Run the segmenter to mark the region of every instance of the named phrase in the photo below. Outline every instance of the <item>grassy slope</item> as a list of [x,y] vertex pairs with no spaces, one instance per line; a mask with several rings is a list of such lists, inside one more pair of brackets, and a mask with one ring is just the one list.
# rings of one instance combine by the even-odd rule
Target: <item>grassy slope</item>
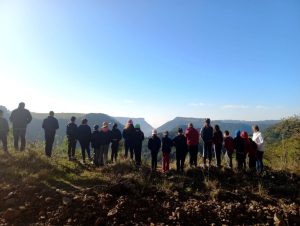
[[145,165],[138,173],[131,163],[123,161],[100,170],[96,170],[91,166],[83,166],[77,162],[69,162],[64,158],[55,157],[49,160],[40,154],[34,147],[26,153],[12,153],[11,158],[0,153],[0,225],[7,225],[77,225],[148,225],[152,223],[156,225],[164,223],[170,225],[187,225],[228,224],[273,224],[275,212],[291,225],[300,223],[299,210],[299,199],[300,176],[281,171],[269,171],[262,179],[250,174],[239,174],[225,170],[211,169],[210,171],[201,169],[189,169],[182,175],[172,171],[166,175],[160,173],[152,174]]

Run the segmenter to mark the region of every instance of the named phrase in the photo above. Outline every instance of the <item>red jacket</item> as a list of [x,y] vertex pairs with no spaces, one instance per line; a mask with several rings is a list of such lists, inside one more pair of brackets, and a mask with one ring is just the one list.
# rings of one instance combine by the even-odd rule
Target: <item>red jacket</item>
[[228,154],[232,154],[234,151],[234,141],[232,137],[230,136],[229,136],[225,138],[224,141],[224,146],[226,150],[228,153]]
[[199,143],[199,138],[200,140],[199,136],[200,136],[198,131],[196,129],[192,128],[188,128],[185,133],[187,140],[187,145],[191,146],[194,145],[198,145]]

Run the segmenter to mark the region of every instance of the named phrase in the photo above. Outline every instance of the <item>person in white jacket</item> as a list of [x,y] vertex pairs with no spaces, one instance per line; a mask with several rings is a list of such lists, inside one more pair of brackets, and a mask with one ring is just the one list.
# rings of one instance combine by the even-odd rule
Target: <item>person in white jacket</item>
[[264,140],[261,132],[258,125],[254,125],[252,128],[253,132],[253,140],[257,145],[257,169],[258,173],[262,173],[264,167],[263,163],[264,145]]

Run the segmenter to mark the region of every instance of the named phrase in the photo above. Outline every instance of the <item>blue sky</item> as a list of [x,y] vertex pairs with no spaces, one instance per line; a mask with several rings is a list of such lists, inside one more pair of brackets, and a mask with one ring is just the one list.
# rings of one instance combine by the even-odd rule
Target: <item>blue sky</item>
[[79,1],[74,0],[24,1],[8,1],[0,0],[0,67],[1,87],[0,104],[12,109],[21,101],[25,101],[29,109],[36,112],[47,112],[51,110],[58,112],[102,112],[115,116],[144,117],[156,127],[177,116],[202,117],[210,117],[214,119],[244,119],[249,120],[276,119],[300,113],[300,1],[296,0],[215,0],[182,1],[177,0]]

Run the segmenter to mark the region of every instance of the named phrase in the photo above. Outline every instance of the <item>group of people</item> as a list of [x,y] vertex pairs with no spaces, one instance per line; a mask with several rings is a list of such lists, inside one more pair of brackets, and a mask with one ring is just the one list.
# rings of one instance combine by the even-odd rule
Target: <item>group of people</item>
[[[215,155],[217,167],[221,167],[222,153],[226,156],[228,167],[233,168],[233,154],[236,153],[237,166],[238,170],[242,170],[246,168],[246,161],[248,156],[248,167],[252,170],[257,170],[260,174],[263,170],[263,149],[264,141],[261,133],[257,125],[253,126],[253,137],[251,139],[246,131],[236,131],[235,138],[231,137],[229,131],[222,132],[218,125],[211,127],[211,119],[206,119],[205,124],[200,132],[190,123],[185,132],[180,127],[175,138],[171,139],[168,131],[164,131],[162,139],[159,136],[157,130],[153,130],[147,146],[151,153],[151,167],[153,171],[157,171],[158,157],[158,153],[162,150],[162,168],[163,172],[169,171],[170,160],[170,156],[173,146],[176,150],[176,163],[177,171],[184,171],[186,157],[189,153],[189,161],[190,167],[197,167],[200,139],[201,138],[203,142],[203,165],[207,168],[207,159],[209,168],[212,163],[213,152]],[[100,167],[106,165],[108,161],[109,148],[111,147],[111,162],[117,161],[119,146],[120,148],[120,141],[124,138],[125,153],[124,157],[134,160],[137,167],[141,167],[141,158],[143,143],[145,137],[139,124],[134,125],[132,120],[129,119],[122,133],[118,128],[118,123],[114,124],[111,131],[108,122],[103,122],[102,127],[95,125],[92,130],[88,124],[88,120],[84,118],[78,127],[76,123],[76,117],[72,117],[66,128],[66,133],[68,141],[68,156],[70,161],[74,160],[77,140],[81,146],[82,160],[86,164],[86,153],[88,158],[95,166]],[[20,103],[18,108],[11,113],[10,120],[13,126],[14,147],[18,150],[24,151],[26,142],[25,137],[27,125],[31,122],[32,118],[30,112],[26,109],[24,103]],[[45,154],[51,158],[56,131],[59,127],[58,120],[54,117],[54,113],[52,110],[46,119],[44,119],[42,126],[45,132]],[[4,151],[8,153],[7,144],[7,136],[9,129],[8,121],[3,117],[3,113],[0,109],[0,140],[2,141]],[[21,145],[19,149],[19,138],[21,138]],[[92,157],[90,146],[94,152]]]

